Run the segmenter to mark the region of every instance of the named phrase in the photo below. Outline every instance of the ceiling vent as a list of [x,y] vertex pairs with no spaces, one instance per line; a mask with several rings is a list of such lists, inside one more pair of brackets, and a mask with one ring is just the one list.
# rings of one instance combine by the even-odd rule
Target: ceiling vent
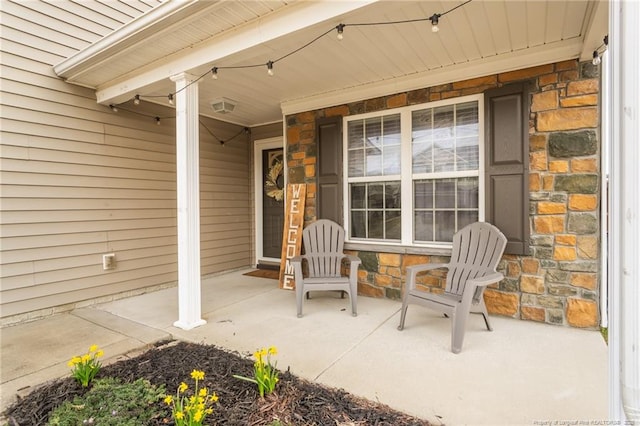
[[216,113],[226,114],[231,112],[235,109],[236,102],[227,98],[221,98],[212,101],[211,105],[213,109]]

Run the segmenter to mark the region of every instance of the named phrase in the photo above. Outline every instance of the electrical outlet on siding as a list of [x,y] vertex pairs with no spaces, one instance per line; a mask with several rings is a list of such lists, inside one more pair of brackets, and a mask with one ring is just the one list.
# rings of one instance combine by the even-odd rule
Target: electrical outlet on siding
[[116,260],[115,255],[114,253],[110,253],[108,254],[104,254],[103,257],[103,270],[111,270],[115,269],[116,265]]

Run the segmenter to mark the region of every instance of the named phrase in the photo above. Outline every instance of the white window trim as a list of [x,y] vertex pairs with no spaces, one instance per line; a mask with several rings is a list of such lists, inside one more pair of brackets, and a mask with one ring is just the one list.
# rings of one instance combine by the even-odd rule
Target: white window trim
[[[478,177],[479,193],[478,221],[484,221],[485,213],[485,182],[484,151],[485,147],[484,108],[484,94],[476,94],[425,103],[343,117],[343,156],[345,160],[343,166],[343,221],[346,232],[345,242],[355,244],[362,247],[373,246],[426,248],[443,249],[451,248],[451,243],[417,243],[413,241],[413,183],[415,179],[428,178],[465,177],[463,176]],[[352,121],[400,113],[401,125],[401,164],[406,165],[412,163],[411,129],[411,113],[416,110],[463,103],[478,101],[478,130],[479,166],[478,171],[460,172],[447,172],[432,174],[419,174],[413,175],[411,167],[402,167],[400,175],[369,176],[357,178],[357,182],[382,182],[400,179],[402,196],[401,203],[401,220],[402,226],[401,241],[351,239],[350,234],[349,194],[348,159],[348,123]]]

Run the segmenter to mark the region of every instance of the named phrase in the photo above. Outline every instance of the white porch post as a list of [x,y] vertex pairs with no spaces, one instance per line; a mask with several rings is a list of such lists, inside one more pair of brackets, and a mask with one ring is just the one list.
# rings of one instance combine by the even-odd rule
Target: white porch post
[[176,102],[176,147],[177,177],[177,218],[178,250],[178,294],[179,316],[174,326],[187,330],[197,327],[206,323],[201,317],[201,282],[200,259],[200,242],[199,137],[198,85],[194,76],[186,73],[182,73],[171,77],[176,84],[176,92],[174,101]]

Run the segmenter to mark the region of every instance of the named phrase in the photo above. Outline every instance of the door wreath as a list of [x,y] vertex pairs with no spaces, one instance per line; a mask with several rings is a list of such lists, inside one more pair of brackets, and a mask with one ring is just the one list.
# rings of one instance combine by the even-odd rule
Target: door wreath
[[283,161],[275,160],[272,164],[267,173],[265,177],[265,187],[266,195],[278,201],[282,201],[284,197],[284,185],[279,184],[279,180],[282,181],[283,169]]

